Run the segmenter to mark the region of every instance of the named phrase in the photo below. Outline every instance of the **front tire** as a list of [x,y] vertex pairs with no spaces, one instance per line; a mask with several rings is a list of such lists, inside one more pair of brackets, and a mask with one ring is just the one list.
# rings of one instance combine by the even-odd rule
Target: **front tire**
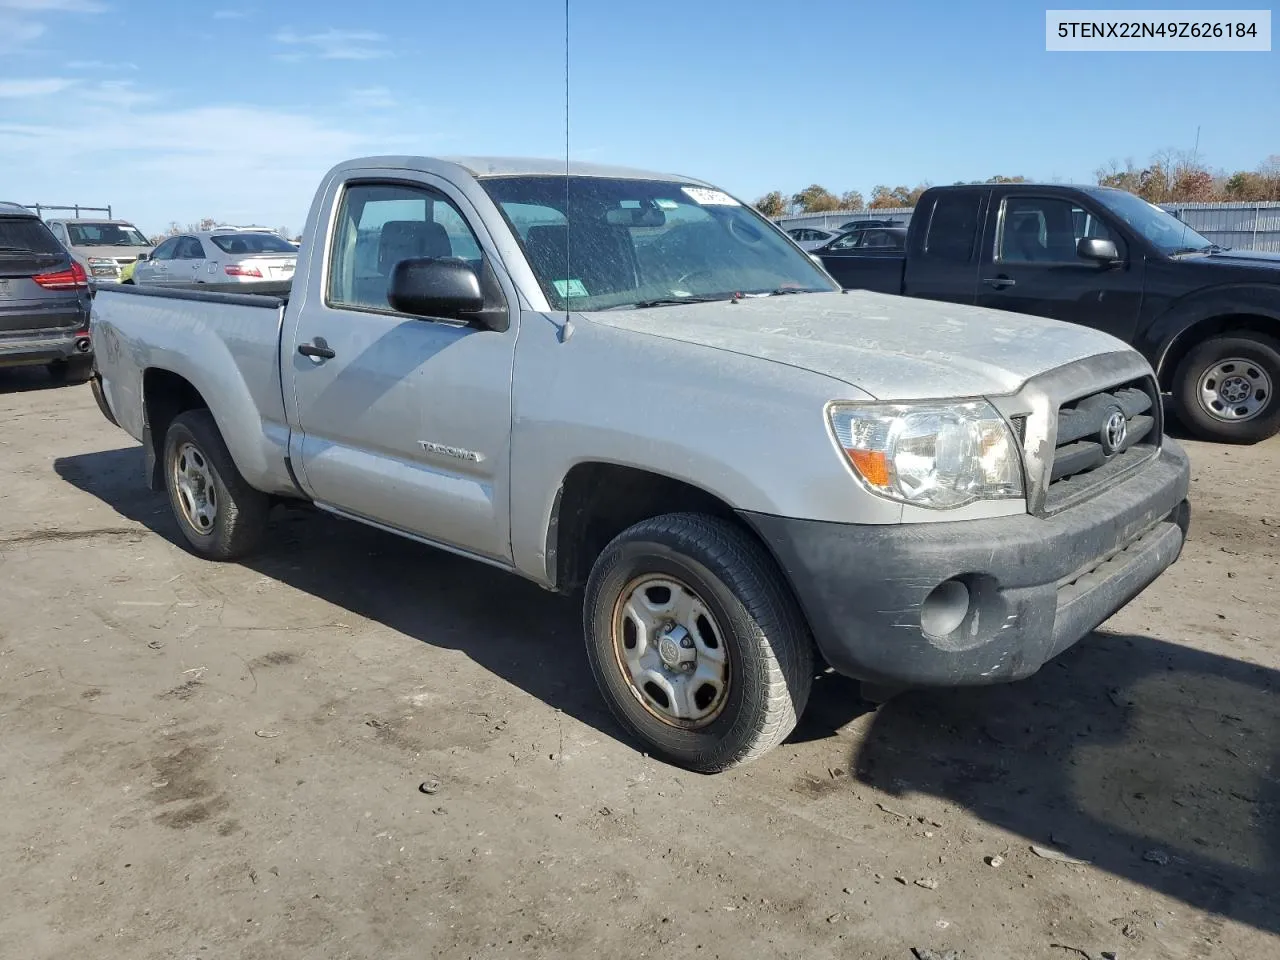
[[1219,442],[1252,443],[1267,439],[1280,431],[1280,400],[1275,393],[1280,387],[1280,343],[1265,334],[1233,333],[1208,339],[1192,349],[1179,365],[1175,375],[1174,396],[1178,417],[1190,432],[1202,439]]
[[635,524],[613,540],[595,562],[586,586],[584,621],[588,657],[602,695],[621,724],[661,759],[697,772],[711,773],[749,762],[776,746],[793,730],[807,702],[813,678],[812,639],[803,616],[770,555],[747,532],[729,522],[700,514],[668,514]]
[[254,551],[264,536],[271,501],[267,496],[249,486],[236,467],[209,410],[188,410],[174,418],[166,433],[164,448],[164,476],[172,511],[186,542],[194,553],[207,559],[222,561],[236,560]]

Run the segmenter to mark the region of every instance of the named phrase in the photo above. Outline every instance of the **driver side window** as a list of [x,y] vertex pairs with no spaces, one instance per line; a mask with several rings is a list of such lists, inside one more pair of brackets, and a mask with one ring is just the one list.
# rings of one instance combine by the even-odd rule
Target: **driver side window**
[[484,257],[478,241],[460,210],[442,193],[420,185],[395,183],[359,183],[349,185],[344,192],[332,241],[327,300],[331,306],[391,312],[387,294],[393,269],[401,260],[422,258],[463,260],[479,272]]
[[168,260],[174,257],[175,251],[179,242],[179,238],[174,237],[166,240],[153,250],[150,260]]

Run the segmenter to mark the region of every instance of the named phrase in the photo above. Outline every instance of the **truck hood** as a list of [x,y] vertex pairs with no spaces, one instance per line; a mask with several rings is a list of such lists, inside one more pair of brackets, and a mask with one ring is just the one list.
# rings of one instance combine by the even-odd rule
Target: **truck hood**
[[626,310],[592,312],[585,317],[596,324],[770,360],[837,379],[884,401],[1001,395],[1015,392],[1030,377],[1084,358],[1113,352],[1133,352],[1123,341],[1082,326],[991,309],[857,291],[845,293],[804,294]]
[[1206,256],[1196,258],[1194,262],[1208,266],[1246,268],[1256,268],[1262,278],[1270,282],[1280,281],[1280,253],[1262,251],[1240,250],[1226,250],[1212,253]]
[[114,260],[135,259],[141,252],[148,252],[153,248],[148,246],[116,246],[112,245],[100,246],[89,246],[77,245],[72,248],[75,256],[85,259],[92,258],[97,258]]

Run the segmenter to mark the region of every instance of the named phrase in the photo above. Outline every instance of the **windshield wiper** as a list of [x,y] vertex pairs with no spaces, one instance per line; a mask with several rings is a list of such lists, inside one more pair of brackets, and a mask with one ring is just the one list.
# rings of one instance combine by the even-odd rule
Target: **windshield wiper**
[[662,297],[639,301],[629,304],[623,304],[611,309],[637,308],[641,309],[671,305],[712,302],[734,300],[734,296],[716,296]]

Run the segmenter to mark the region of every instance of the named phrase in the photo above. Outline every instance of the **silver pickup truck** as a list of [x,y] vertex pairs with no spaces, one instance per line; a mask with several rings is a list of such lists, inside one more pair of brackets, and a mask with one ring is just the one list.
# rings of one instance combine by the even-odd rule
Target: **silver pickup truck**
[[587,653],[602,694],[622,724],[655,754],[696,771],[720,771],[758,756],[787,737],[805,706],[815,672],[829,667],[878,691],[1023,679],[1095,628],[1176,561],[1188,530],[1188,458],[1164,433],[1159,394],[1148,363],[1124,343],[1088,328],[975,307],[846,292],[774,225],[714,186],[684,177],[553,161],[391,157],[348,161],[331,170],[316,192],[293,285],[269,296],[164,288],[100,288],[93,307],[94,387],[104,414],[144,445],[147,482],[166,492],[185,540],[199,556],[230,561],[261,545],[272,503],[292,499],[519,574],[553,591],[582,592]]

